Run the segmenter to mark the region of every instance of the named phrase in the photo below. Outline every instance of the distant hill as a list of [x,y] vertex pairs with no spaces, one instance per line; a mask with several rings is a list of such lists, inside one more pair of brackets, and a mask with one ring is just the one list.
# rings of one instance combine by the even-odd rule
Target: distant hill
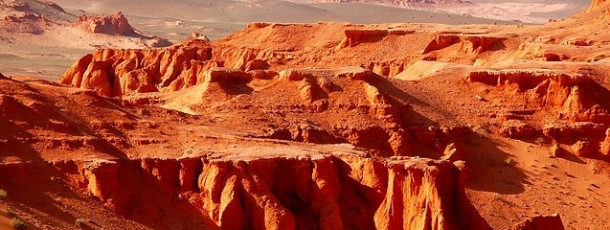
[[440,12],[444,12],[465,15],[476,17],[508,21],[520,21],[528,23],[544,23],[551,19],[562,19],[567,18],[587,8],[589,1],[569,0],[558,0],[554,1],[548,0],[535,0],[531,1],[519,0],[290,0],[293,2],[314,4],[315,3],[360,3],[381,5],[394,7],[415,9]]
[[74,20],[76,16],[72,14],[66,12],[62,7],[51,1],[27,0],[0,0],[0,17],[13,16],[19,16],[24,13],[28,13],[40,15],[45,15],[46,18],[51,20],[68,21]]

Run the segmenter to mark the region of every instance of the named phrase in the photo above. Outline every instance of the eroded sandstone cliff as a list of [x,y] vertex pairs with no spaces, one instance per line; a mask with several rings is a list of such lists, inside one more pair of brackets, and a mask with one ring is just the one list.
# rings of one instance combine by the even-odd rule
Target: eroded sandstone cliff
[[[463,178],[459,169],[450,162],[411,158],[399,158],[382,161],[351,155],[318,154],[293,156],[289,154],[273,158],[241,159],[210,159],[206,158],[154,159],[83,162],[68,161],[53,163],[76,186],[84,190],[104,203],[106,207],[126,215],[135,215],[144,210],[136,209],[147,203],[146,194],[157,193],[160,200],[170,200],[176,197],[196,207],[206,214],[222,229],[293,229],[298,228],[341,229],[368,228],[385,229],[490,229],[489,225],[478,213],[465,195]],[[157,214],[145,213],[152,216]]]

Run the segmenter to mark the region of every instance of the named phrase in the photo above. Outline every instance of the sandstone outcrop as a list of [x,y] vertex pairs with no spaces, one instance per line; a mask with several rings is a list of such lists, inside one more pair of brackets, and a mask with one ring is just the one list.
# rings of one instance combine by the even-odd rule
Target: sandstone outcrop
[[[584,75],[547,71],[539,71],[510,70],[506,71],[477,71],[469,73],[468,80],[475,82],[479,82],[496,87],[504,91],[512,92],[516,91],[524,96],[527,103],[537,103],[546,108],[554,110],[560,118],[566,119],[572,121],[592,121],[604,123],[608,123],[608,112],[606,103],[598,99],[594,96],[603,93],[600,86],[589,77]],[[583,88],[588,90],[584,92]]]
[[383,162],[359,156],[322,154],[307,156],[289,156],[246,160],[198,159],[189,158],[176,160],[164,159],[151,159],[87,162],[57,162],[53,164],[73,180],[74,185],[80,186],[111,209],[128,216],[134,215],[142,210],[133,209],[148,201],[142,199],[152,191],[158,191],[160,202],[177,196],[206,213],[219,228],[283,229],[306,228],[339,229],[359,227],[385,229],[491,229],[466,198],[459,169],[449,162],[422,159],[398,158]]
[[135,31],[129,23],[126,17],[120,12],[107,16],[92,16],[84,15],[79,17],[75,23],[75,26],[80,27],[84,29],[93,33],[100,33],[112,35],[126,35],[131,36],[135,34]]
[[104,96],[118,96],[134,92],[158,92],[170,86],[177,79],[181,79],[174,84],[173,88],[181,88],[185,85],[194,85],[198,80],[190,78],[212,67],[220,65],[218,63],[208,62],[211,58],[212,53],[208,43],[202,40],[191,40],[188,44],[161,49],[139,50],[115,50],[109,49],[96,51],[94,54],[85,56],[75,63],[70,70],[60,77],[60,83],[82,88],[90,88]]

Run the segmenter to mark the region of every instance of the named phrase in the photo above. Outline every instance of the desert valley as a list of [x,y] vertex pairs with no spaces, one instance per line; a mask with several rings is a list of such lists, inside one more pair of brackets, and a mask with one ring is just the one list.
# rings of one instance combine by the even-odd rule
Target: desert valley
[[[578,229],[610,229],[610,30],[610,1],[517,1],[495,5],[493,1],[230,1],[182,1],[173,5],[154,0],[144,5],[142,1],[13,0],[0,2],[0,157],[0,229],[486,229],[535,230]],[[510,12],[521,12],[519,22]]]

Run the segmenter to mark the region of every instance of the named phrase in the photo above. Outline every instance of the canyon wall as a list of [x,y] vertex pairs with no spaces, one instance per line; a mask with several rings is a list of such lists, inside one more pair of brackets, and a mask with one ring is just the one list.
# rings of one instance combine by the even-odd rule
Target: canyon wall
[[[136,215],[147,202],[158,202],[146,200],[152,192],[159,196],[158,200],[171,200],[174,196],[196,207],[211,218],[216,225],[223,229],[293,229],[297,228],[348,229],[491,229],[485,220],[481,217],[465,195],[463,178],[459,169],[464,167],[458,161],[457,166],[449,162],[414,158],[396,158],[384,161],[344,154],[316,154],[307,156],[290,156],[250,159],[212,159],[204,158],[120,160],[112,161],[74,162],[55,162],[54,167],[61,171],[72,185],[98,199],[111,209],[127,216]],[[151,216],[159,216],[152,213],[146,213]]]

